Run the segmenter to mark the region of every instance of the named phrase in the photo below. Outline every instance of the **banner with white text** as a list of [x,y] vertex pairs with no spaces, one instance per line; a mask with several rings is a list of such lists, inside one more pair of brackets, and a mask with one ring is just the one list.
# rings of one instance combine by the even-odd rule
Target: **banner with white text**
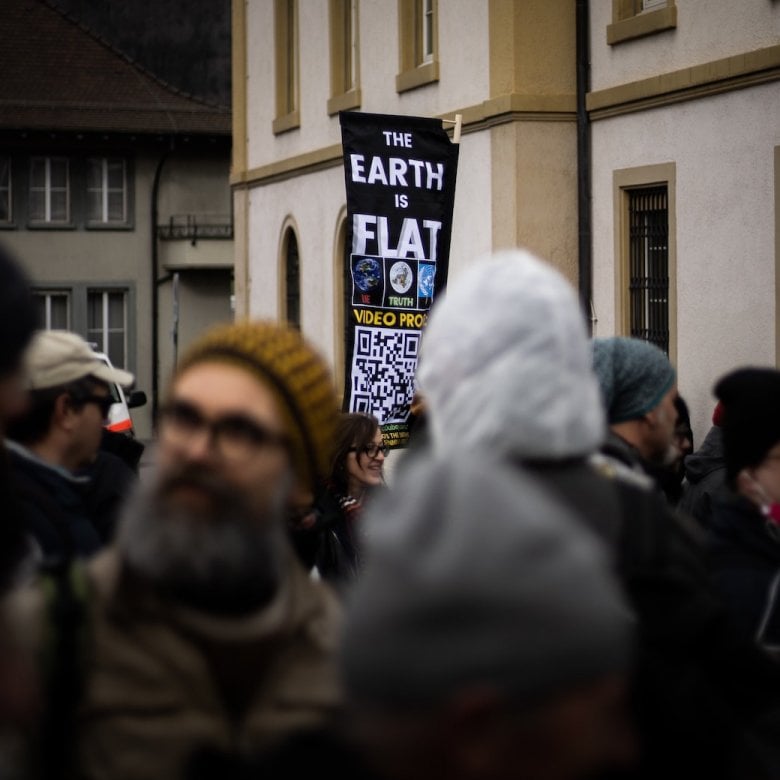
[[347,199],[346,274],[348,315],[345,319],[345,411],[371,413],[379,419],[386,444],[393,449],[405,446],[409,437],[409,420],[420,341],[429,309],[446,285],[459,146],[451,141],[438,119],[348,112],[340,113]]

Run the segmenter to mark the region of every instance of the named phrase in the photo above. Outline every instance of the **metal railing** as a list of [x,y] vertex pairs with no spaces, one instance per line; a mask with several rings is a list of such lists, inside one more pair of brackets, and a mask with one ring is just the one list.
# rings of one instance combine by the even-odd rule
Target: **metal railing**
[[164,241],[177,240],[190,240],[193,246],[201,239],[210,239],[229,240],[233,238],[233,224],[230,215],[212,214],[185,214],[181,215],[171,215],[167,223],[157,225],[157,235],[159,239]]

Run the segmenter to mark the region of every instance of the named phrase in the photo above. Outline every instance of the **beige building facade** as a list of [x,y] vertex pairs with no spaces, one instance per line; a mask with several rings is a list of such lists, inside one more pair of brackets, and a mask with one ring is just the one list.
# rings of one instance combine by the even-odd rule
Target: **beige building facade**
[[[624,2],[591,2],[591,86],[587,101],[592,132],[593,288],[596,335],[631,332],[633,285],[633,310],[642,309],[636,298],[664,297],[668,305],[662,319],[668,332],[668,351],[678,369],[678,388],[691,407],[697,445],[708,430],[714,403],[712,388],[719,376],[740,365],[778,365],[778,313],[780,181],[780,3],[757,0],[670,0],[653,3],[643,13],[631,13]],[[645,268],[631,268],[630,209],[651,222],[665,209],[667,232],[658,245],[666,255],[665,272],[644,274],[654,252],[634,253]],[[640,286],[643,279],[668,276],[668,286],[662,297]],[[651,199],[662,197],[663,205],[653,212]],[[655,239],[640,232],[637,240],[652,244]]]
[[698,441],[707,429],[714,377],[742,362],[777,362],[778,175],[780,131],[780,2],[767,0],[672,0],[233,0],[233,159],[231,177],[235,213],[236,313],[295,321],[332,362],[337,379],[343,375],[345,189],[338,111],[345,110],[442,118],[446,128],[460,114],[462,124],[449,279],[486,253],[507,246],[527,246],[555,265],[579,288],[595,335],[635,334],[663,345],[678,366],[681,390],[692,406]]
[[[493,248],[523,243],[549,258],[576,281],[577,216],[576,187],[576,119],[573,3],[527,0],[523,3],[434,0],[426,4],[411,2],[301,0],[285,2],[235,0],[233,5],[234,83],[234,137],[232,183],[234,192],[237,312],[284,319],[297,310],[301,328],[332,361],[337,378],[343,374],[343,266],[346,205],[338,110],[435,117],[453,122],[458,113],[463,119],[450,260],[450,276]],[[298,275],[287,274],[291,239],[297,249]],[[297,278],[300,292],[296,310],[297,293],[289,287]]]

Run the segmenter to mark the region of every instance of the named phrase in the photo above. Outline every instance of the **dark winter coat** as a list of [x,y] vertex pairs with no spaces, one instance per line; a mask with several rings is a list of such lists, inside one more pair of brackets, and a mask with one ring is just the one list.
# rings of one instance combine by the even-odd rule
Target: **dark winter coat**
[[25,531],[39,548],[44,561],[50,562],[78,557],[88,557],[101,548],[105,541],[90,518],[86,497],[89,479],[82,477],[78,478],[68,474],[65,470],[45,463],[14,443],[8,442],[11,476],[21,509],[20,520]]
[[[780,666],[732,631],[724,606],[711,584],[700,544],[689,533],[661,494],[599,471],[583,460],[523,464],[582,517],[583,521],[606,541],[613,553],[616,570],[639,620],[634,709],[644,746],[639,771],[631,778],[684,777],[733,778],[742,777],[780,778],[780,704]],[[768,721],[769,737],[756,737]]]
[[727,494],[726,477],[722,429],[714,425],[707,434],[700,447],[685,459],[685,468],[686,476],[683,485],[683,494],[679,508],[696,519],[702,526],[708,527],[712,513],[712,505],[714,498]]
[[104,544],[112,540],[116,529],[123,506],[137,484],[138,478],[136,471],[119,455],[100,449],[93,463],[82,474],[88,478],[83,494],[87,513]]
[[316,568],[321,578],[339,587],[343,587],[357,577],[361,569],[361,534],[360,521],[362,514],[362,507],[357,507],[347,512],[341,505],[339,497],[331,490],[324,490],[317,503],[319,514],[316,530],[318,541],[315,563]]
[[708,536],[711,569],[713,581],[729,607],[732,619],[740,634],[780,656],[780,526],[770,520],[766,520],[754,505],[745,498],[732,493],[715,498]]
[[7,451],[0,446],[0,519],[0,597],[16,586],[20,581],[25,579],[28,568],[26,564],[33,557],[33,547],[24,526],[23,509],[18,499],[11,472],[10,460]]

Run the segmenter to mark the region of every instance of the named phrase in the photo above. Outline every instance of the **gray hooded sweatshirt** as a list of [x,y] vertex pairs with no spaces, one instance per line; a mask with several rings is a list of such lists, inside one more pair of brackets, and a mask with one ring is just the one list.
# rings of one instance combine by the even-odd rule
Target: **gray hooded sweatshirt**
[[524,460],[558,460],[586,456],[598,449],[605,437],[606,425],[597,380],[594,373],[582,309],[573,287],[558,271],[525,250],[507,250],[481,260],[459,276],[434,305],[423,338],[418,369],[418,388],[427,400],[431,437],[435,450],[446,453],[456,449],[486,448],[496,456]]

